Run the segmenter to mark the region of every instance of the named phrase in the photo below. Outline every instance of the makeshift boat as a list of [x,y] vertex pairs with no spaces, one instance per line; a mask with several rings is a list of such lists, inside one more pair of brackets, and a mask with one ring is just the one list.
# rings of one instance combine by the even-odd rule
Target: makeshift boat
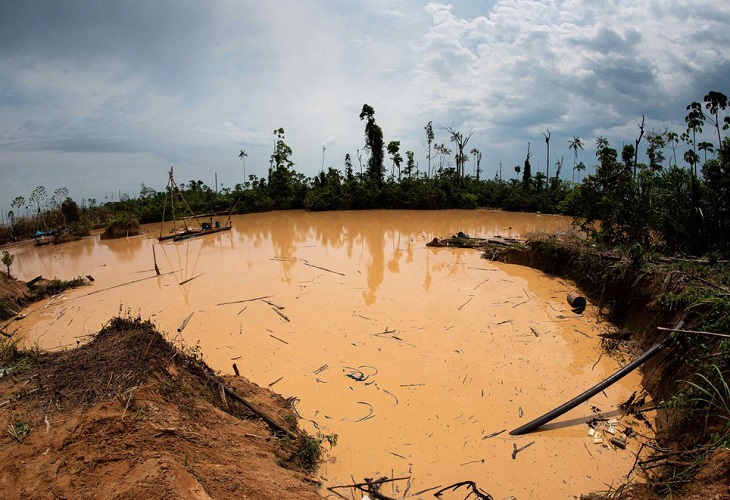
[[38,230],[34,237],[36,246],[41,246],[55,243],[55,230],[43,231]]
[[[228,213],[226,222],[221,225],[220,214],[214,213],[195,215],[185,199],[174,179],[173,168],[170,168],[166,197],[160,232],[158,241],[180,241],[215,233],[231,230],[232,226],[231,217],[232,211]],[[171,206],[173,227],[168,234],[163,235],[167,205]],[[178,213],[187,211],[190,215],[178,218]],[[197,226],[187,224],[194,221]],[[201,219],[208,219],[202,223]]]

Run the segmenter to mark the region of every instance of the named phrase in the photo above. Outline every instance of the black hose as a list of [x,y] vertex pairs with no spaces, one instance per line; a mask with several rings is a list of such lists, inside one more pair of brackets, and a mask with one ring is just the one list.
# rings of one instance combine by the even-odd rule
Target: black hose
[[[670,344],[674,337],[669,335],[665,339],[651,347],[638,358],[609,377],[596,385],[555,409],[528,423],[508,433],[514,436],[526,434],[535,430],[570,410],[616,382],[644,363]],[[679,329],[683,326],[684,322],[680,321],[674,329]]]

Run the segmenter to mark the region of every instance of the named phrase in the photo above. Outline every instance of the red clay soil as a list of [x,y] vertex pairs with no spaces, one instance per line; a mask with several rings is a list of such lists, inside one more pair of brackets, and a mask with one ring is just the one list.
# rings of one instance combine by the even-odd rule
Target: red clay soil
[[219,382],[223,382],[284,429],[297,433],[295,416],[286,400],[239,377],[216,378],[211,370],[194,355],[172,347],[147,321],[115,318],[88,343],[70,351],[34,354],[20,365],[24,367],[0,379],[0,492],[1,498],[201,498],[312,499],[321,498],[312,479],[302,470],[297,452],[303,440],[293,440],[269,426],[239,403],[221,396]]

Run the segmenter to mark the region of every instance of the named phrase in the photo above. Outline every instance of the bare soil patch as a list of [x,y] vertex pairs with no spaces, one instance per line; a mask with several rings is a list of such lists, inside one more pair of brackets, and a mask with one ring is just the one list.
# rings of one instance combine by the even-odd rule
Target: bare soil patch
[[297,434],[296,419],[286,400],[239,377],[218,378],[194,353],[186,353],[167,342],[150,323],[135,319],[115,318],[87,343],[71,351],[36,354],[28,366],[0,379],[0,400],[3,431],[0,438],[0,490],[5,498],[294,498],[321,498],[308,474],[301,467],[302,437],[294,440],[276,431],[235,400],[221,397],[220,383],[225,384],[281,426]]

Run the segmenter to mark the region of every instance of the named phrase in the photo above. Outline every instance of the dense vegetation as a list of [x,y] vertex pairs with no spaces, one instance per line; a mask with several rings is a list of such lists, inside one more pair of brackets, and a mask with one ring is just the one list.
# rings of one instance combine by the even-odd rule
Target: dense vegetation
[[[466,148],[472,135],[447,127],[451,147],[436,143],[431,121],[425,126],[428,164],[422,171],[415,164],[412,150],[401,155],[399,141],[385,142],[373,108],[365,103],[359,118],[365,122],[365,147],[357,152],[358,172],[348,153],[340,170],[331,167],[310,178],[295,170],[292,149],[286,144],[284,128],[274,130],[275,142],[267,179],[251,175],[246,183],[216,191],[198,180],[180,184],[179,188],[194,212],[214,211],[244,213],[286,209],[318,210],[492,208],[514,211],[560,213],[578,216],[596,244],[632,247],[636,254],[653,253],[725,256],[730,250],[730,139],[722,137],[730,122],[725,113],[728,97],[714,90],[704,97],[704,105],[695,101],[687,107],[686,130],[680,133],[667,130],[645,132],[643,118],[634,143],[625,145],[619,154],[603,136],[596,139],[596,163],[581,184],[561,178],[563,159],[557,160],[552,178],[548,171],[532,173],[530,148],[522,166],[513,167],[522,179],[503,180],[499,171],[493,179],[481,179],[481,151]],[[3,241],[32,236],[36,231],[51,227],[68,227],[73,234],[84,234],[93,225],[98,226],[118,212],[127,212],[143,223],[161,221],[168,193],[143,186],[136,199],[123,194],[120,200],[97,205],[95,200],[83,200],[80,208],[67,194],[66,188],[57,189],[50,198],[42,186],[35,189],[28,200],[18,195],[0,237]],[[587,167],[576,159],[584,144],[577,136],[568,143],[574,154],[572,176]],[[706,124],[714,128],[715,142],[697,140]],[[644,147],[649,164],[638,162],[639,151]],[[474,175],[467,174],[465,165],[472,161]],[[549,161],[550,131],[545,136]],[[386,150],[390,157],[390,170],[386,165]],[[680,164],[677,151],[685,151]],[[239,154],[245,163],[246,152]]]

